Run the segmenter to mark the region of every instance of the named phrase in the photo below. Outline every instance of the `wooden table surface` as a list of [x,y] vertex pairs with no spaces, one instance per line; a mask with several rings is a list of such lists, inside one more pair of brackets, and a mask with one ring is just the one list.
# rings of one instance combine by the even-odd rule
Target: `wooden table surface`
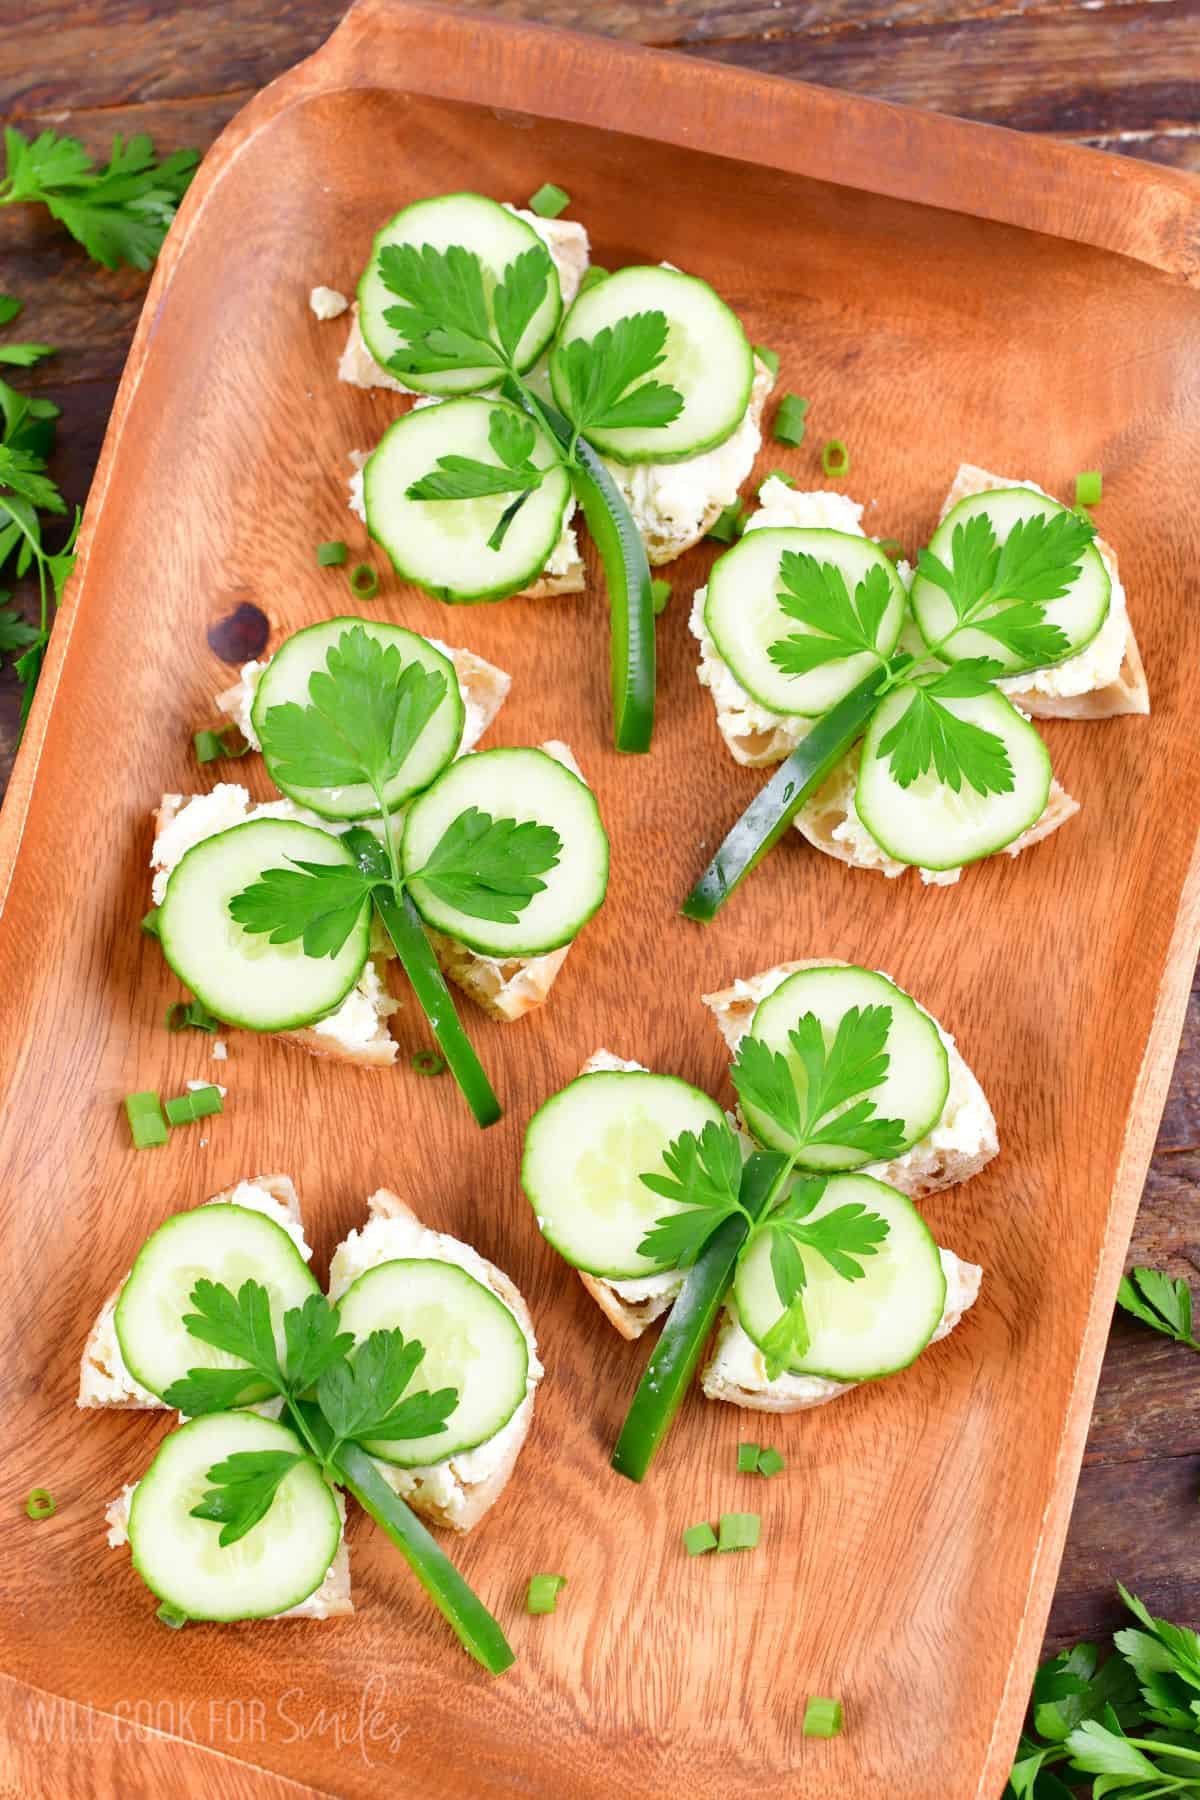
[[[1055,135],[1200,171],[1200,0],[717,0],[508,0],[492,10],[610,34],[912,104]],[[0,34],[0,117],[27,130],[52,124],[100,150],[113,132],[150,131],[160,149],[207,145],[256,89],[318,46],[344,11],[340,0],[28,0],[22,25]],[[1200,1581],[1195,1554],[1200,1456],[1200,1364],[1193,1355],[1120,1318],[1113,1327],[1050,1628],[1053,1645],[1112,1628],[1115,1579],[1139,1590],[1154,1611],[1195,1624],[1200,1618]],[[0,209],[0,288],[24,299],[23,335],[59,346],[59,356],[17,383],[48,394],[64,408],[54,472],[69,500],[84,500],[143,293],[143,276],[99,270],[40,210]],[[1132,1245],[1131,1260],[1152,1262],[1189,1277],[1200,1271],[1200,986],[1194,989],[1180,1055]],[[16,684],[0,675],[0,783],[11,767],[16,725]]]

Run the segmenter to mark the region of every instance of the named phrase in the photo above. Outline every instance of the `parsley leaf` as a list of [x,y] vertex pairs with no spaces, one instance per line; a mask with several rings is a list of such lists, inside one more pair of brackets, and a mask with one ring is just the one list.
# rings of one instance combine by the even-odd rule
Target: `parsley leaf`
[[352,1358],[330,1362],[318,1381],[318,1402],[336,1438],[326,1460],[328,1465],[341,1442],[413,1439],[441,1433],[459,1398],[457,1389],[423,1390],[401,1398],[425,1356],[424,1345],[413,1339],[405,1340],[399,1330],[372,1331]]
[[365,906],[369,903],[373,885],[356,867],[292,860],[293,867],[265,869],[257,881],[231,898],[228,904],[229,915],[248,933],[268,936],[268,942],[275,945],[301,940],[305,954],[315,958],[337,956],[361,918]]
[[488,541],[488,547],[498,551],[518,510],[542,481],[545,471],[531,462],[537,435],[532,422],[506,409],[496,408],[489,417],[489,441],[499,460],[495,465],[453,453],[439,457],[435,469],[409,486],[406,497],[420,501],[462,500],[516,493],[516,501],[504,510]]
[[293,1394],[304,1394],[333,1362],[349,1354],[355,1341],[352,1333],[338,1330],[339,1315],[323,1295],[313,1294],[298,1308],[290,1309],[284,1316],[288,1386]]
[[790,635],[769,645],[769,658],[784,674],[800,676],[828,663],[865,652],[877,655],[877,636],[892,597],[892,587],[886,571],[874,565],[850,596],[842,570],[809,554],[788,551],[781,557],[780,576],[784,586],[777,603],[786,616],[810,628],[804,633]]
[[910,695],[908,705],[878,743],[878,756],[890,759],[892,775],[901,788],[909,787],[932,768],[940,782],[958,794],[965,783],[982,795],[1012,792],[1014,776],[1007,748],[999,735],[955,714],[942,700],[976,697],[991,690],[989,682],[977,671],[994,666],[982,658],[976,663],[964,662],[934,676],[927,684],[902,683],[895,692]]
[[1017,521],[1001,546],[986,512],[979,512],[954,527],[951,543],[951,563],[949,567],[927,548],[920,551],[917,572],[946,592],[958,620],[951,635],[968,627],[992,638],[1022,665],[1031,667],[1060,661],[1069,651],[1069,640],[1059,627],[1045,620],[1045,604],[1065,595],[1079,572],[1081,555],[1095,537],[1094,526],[1068,510]]
[[424,884],[440,901],[469,916],[497,923],[515,924],[529,901],[547,887],[539,877],[557,865],[563,845],[554,827],[513,818],[496,819],[472,805],[451,822],[423,867],[409,879]]
[[570,397],[567,412],[576,431],[585,434],[591,429],[663,426],[673,421],[683,409],[683,397],[674,387],[641,379],[663,363],[668,329],[666,315],[655,310],[624,317],[598,331],[593,339],[576,338],[554,351]]
[[140,133],[126,140],[115,134],[108,165],[98,169],[79,140],[46,129],[31,141],[11,126],[4,131],[6,166],[0,185],[0,204],[42,202],[97,261],[114,270],[124,262],[143,270],[150,268],[200,159],[198,151],[178,150],[159,164],[150,137]]
[[492,340],[482,264],[479,254],[454,244],[443,250],[431,244],[387,244],[379,254],[379,272],[385,287],[406,304],[385,309],[384,320],[408,342],[389,359],[389,367],[399,374],[438,372],[454,368],[504,367],[504,354]]
[[22,309],[24,303],[18,298],[9,294],[0,293],[0,326],[9,324],[18,316]]
[[883,1083],[890,1065],[886,1045],[892,1017],[889,1005],[849,1009],[840,1019],[827,1050],[824,1029],[815,1014],[804,1014],[788,1037],[795,1062],[751,1035],[743,1038],[730,1074],[744,1109],[765,1116],[792,1155],[799,1156],[811,1145],[838,1145],[862,1152],[864,1159],[881,1159],[897,1153],[903,1141],[903,1120],[878,1118],[869,1091]]
[[288,703],[268,709],[260,735],[269,764],[287,786],[329,787],[368,783],[378,795],[398,773],[445,696],[446,677],[415,662],[403,663],[397,646],[384,646],[357,624],[341,635],[328,652],[325,669],[314,671],[309,680],[309,704]]
[[1181,1279],[1173,1280],[1160,1271],[1145,1267],[1135,1267],[1120,1283],[1116,1301],[1123,1309],[1157,1331],[1194,1350],[1200,1350],[1200,1344],[1192,1334],[1192,1296],[1188,1284]]
[[0,442],[0,487],[5,488],[27,500],[37,509],[60,515],[66,513],[66,505],[56,485],[44,472],[46,466],[43,458],[27,450],[15,448],[5,442]]
[[685,1268],[693,1264],[711,1236],[729,1215],[743,1210],[739,1198],[743,1161],[738,1136],[729,1126],[709,1120],[699,1135],[685,1130],[662,1154],[668,1174],[644,1173],[638,1177],[644,1187],[688,1210],[661,1217],[638,1245],[638,1254],[664,1268]]
[[57,354],[55,347],[36,343],[20,343],[0,346],[0,364],[27,368],[32,367],[41,360]]
[[191,1516],[223,1523],[217,1542],[225,1548],[245,1536],[269,1511],[281,1483],[297,1465],[309,1459],[301,1452],[258,1450],[233,1453],[207,1470],[206,1479],[215,1485],[204,1493],[200,1502],[191,1509]]
[[252,1368],[200,1367],[189,1370],[165,1390],[163,1396],[165,1403],[189,1418],[236,1409],[261,1393],[262,1379]]
[[[236,1296],[226,1287],[207,1278],[199,1278],[190,1297],[195,1312],[184,1315],[183,1322],[188,1333],[212,1347],[241,1359],[276,1391],[283,1391],[285,1384],[278,1358],[268,1290],[252,1278],[243,1283]],[[176,1405],[171,1388],[166,1396],[168,1405]]]
[[[39,635],[36,627],[29,624],[12,606],[0,605],[0,655],[25,648],[36,641]],[[0,592],[0,601],[7,601],[10,597],[7,592]]]
[[493,292],[492,303],[497,337],[510,363],[514,360],[522,338],[544,301],[553,264],[547,248],[540,243],[520,253],[505,269],[503,278]]

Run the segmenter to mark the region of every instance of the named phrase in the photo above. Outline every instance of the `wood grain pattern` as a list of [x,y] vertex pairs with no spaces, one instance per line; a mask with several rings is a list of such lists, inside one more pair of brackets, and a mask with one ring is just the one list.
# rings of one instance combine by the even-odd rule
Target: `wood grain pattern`
[[[8,1533],[0,1561],[4,1662],[19,1678],[111,1715],[138,1696],[186,1705],[265,1698],[262,1737],[235,1743],[227,1705],[203,1746],[335,1792],[370,1793],[395,1769],[414,1794],[496,1792],[750,1794],[769,1776],[799,1796],[998,1794],[1041,1630],[1117,1275],[1185,998],[1196,920],[1181,913],[1200,805],[1185,676],[1199,646],[1181,595],[1198,546],[1185,483],[1198,394],[1195,295],[1130,260],[843,187],[569,124],[521,122],[453,103],[402,98],[427,79],[411,35],[390,69],[365,7],[327,56],[261,99],[218,150],[157,275],[89,512],[85,569],[67,610],[0,842],[15,867],[0,936],[8,981],[0,1027],[9,1118],[0,1232],[31,1277],[13,1298],[11,1493],[53,1476],[64,1506],[51,1524]],[[125,1149],[119,1095],[209,1072],[206,1045],[166,1039],[158,1022],[171,989],[135,924],[144,908],[145,814],[163,787],[191,783],[187,739],[221,676],[202,630],[236,596],[258,597],[281,633],[340,604],[308,561],[312,542],[345,531],[341,458],[389,417],[386,401],[332,385],[333,341],[303,307],[313,280],[349,281],[381,212],[404,197],[466,179],[483,157],[495,192],[524,194],[551,170],[576,196],[603,260],[662,254],[714,278],[855,448],[855,485],[884,530],[918,542],[961,451],[1065,487],[1074,469],[1099,460],[1111,475],[1104,523],[1122,550],[1157,705],[1150,722],[1046,729],[1057,767],[1086,810],[1066,834],[1019,864],[973,871],[956,894],[909,892],[782,849],[708,934],[673,915],[707,836],[731,817],[757,779],[723,762],[683,624],[684,597],[710,557],[690,557],[663,625],[663,727],[650,765],[619,761],[605,746],[603,610],[592,600],[455,613],[389,586],[383,614],[467,641],[517,676],[500,739],[569,736],[598,787],[617,849],[613,891],[540,1018],[514,1029],[471,1023],[511,1105],[505,1124],[481,1140],[442,1087],[326,1069],[242,1036],[232,1040],[230,1114],[152,1158]],[[960,1334],[902,1381],[779,1428],[793,1470],[763,1500],[769,1544],[757,1557],[685,1566],[674,1547],[678,1526],[741,1498],[729,1474],[739,1415],[694,1401],[644,1493],[606,1475],[604,1454],[642,1357],[617,1342],[528,1225],[513,1179],[522,1121],[598,1040],[724,1090],[721,1050],[694,996],[734,974],[813,949],[879,958],[956,1029],[996,1102],[1006,1154],[981,1181],[929,1207],[941,1239],[988,1264],[986,1298]],[[550,1372],[533,1438],[510,1494],[461,1561],[513,1632],[523,1662],[491,1685],[465,1666],[373,1532],[353,1532],[360,1614],[344,1626],[293,1626],[283,1650],[259,1628],[184,1633],[169,1649],[127,1570],[102,1552],[102,1501],[145,1460],[159,1428],[141,1418],[77,1421],[70,1407],[78,1345],[99,1298],[152,1222],[238,1175],[274,1162],[297,1174],[323,1259],[378,1181],[391,1180],[433,1221],[470,1237],[519,1280],[541,1326]],[[842,1691],[855,1729],[838,1747],[801,1743],[799,1705],[809,1689]],[[552,1623],[520,1617],[522,1581],[541,1563],[570,1569],[570,1601]],[[770,90],[775,123],[804,160],[808,95]],[[592,48],[591,80],[627,104],[633,73],[620,51]],[[339,1750],[370,1680],[372,1762]],[[1155,1473],[1162,1518],[1177,1516],[1186,1476]],[[87,878],[64,909],[52,872],[75,867],[88,844]],[[266,217],[260,156],[293,175]],[[80,1793],[108,1791],[100,1759],[72,1773]],[[118,1762],[128,1791],[155,1781],[131,1750]],[[61,925],[54,962],[29,958],[52,915]],[[105,771],[93,790],[53,774],[93,767],[102,741]],[[517,84],[525,67],[506,47],[492,74]],[[1161,1241],[1175,1249],[1176,1204],[1165,1194]],[[513,40],[473,25],[472,54]],[[1022,146],[1004,146],[1006,182],[1016,192]],[[737,215],[740,230],[713,240],[711,217]],[[812,457],[762,453],[811,477]],[[673,130],[692,103],[673,82]],[[767,114],[739,120],[745,149]],[[1066,1431],[1057,1398],[1074,1384]],[[712,111],[691,125],[709,143]]]

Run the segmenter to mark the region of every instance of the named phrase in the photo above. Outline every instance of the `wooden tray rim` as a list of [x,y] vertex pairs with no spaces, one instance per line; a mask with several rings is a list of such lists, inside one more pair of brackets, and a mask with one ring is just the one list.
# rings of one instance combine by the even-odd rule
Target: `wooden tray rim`
[[[159,256],[120,382],[84,514],[77,565],[58,617],[36,697],[0,817],[0,931],[75,624],[87,593],[90,554],[159,316],[193,233],[229,170],[259,134],[290,110],[347,90],[376,88],[477,105],[482,85],[495,109],[606,129],[746,162],[746,127],[733,116],[748,107],[765,144],[760,163],[781,171],[1063,238],[1137,260],[1190,286],[1200,286],[1200,177],[1100,151],[641,46],[409,0],[356,0],[324,45],[260,91],[225,128],[207,154]],[[1111,1196],[1106,1236],[1068,1395],[1054,1471],[1008,1674],[975,1793],[977,1800],[995,1800],[1009,1772],[1068,1527],[1116,1293],[1177,1051],[1200,945],[1200,841],[1197,837],[1177,913],[1154,1019],[1135,1087]],[[102,1758],[115,1772],[132,1749],[152,1752],[151,1763],[216,1771],[186,1740],[155,1732],[145,1741],[104,1731]],[[266,1795],[320,1790],[219,1751],[215,1793]],[[587,98],[568,105],[547,69],[578,73],[601,57],[620,73],[616,109],[599,83],[576,82],[570,90]],[[677,72],[675,109],[642,108],[648,125],[632,122],[666,62]],[[987,180],[1001,160],[1008,169],[1019,161],[1040,183],[1033,196]],[[47,1691],[0,1673],[4,1715]],[[14,1733],[6,1732],[0,1767],[10,1779],[30,1776]],[[893,155],[869,157],[862,145],[890,138]],[[104,1709],[86,1709],[96,1720],[120,1727]]]

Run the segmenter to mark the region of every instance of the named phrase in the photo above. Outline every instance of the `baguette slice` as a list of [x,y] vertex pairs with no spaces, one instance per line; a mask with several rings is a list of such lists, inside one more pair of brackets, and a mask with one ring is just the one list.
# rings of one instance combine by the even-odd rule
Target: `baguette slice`
[[[726,1306],[710,1355],[701,1373],[701,1389],[709,1399],[728,1402],[747,1410],[775,1413],[801,1412],[827,1403],[861,1384],[839,1382],[818,1376],[786,1374],[770,1382],[761,1354],[741,1328],[734,1302],[729,1301]],[[983,1270],[941,1247],[940,1253],[948,1287],[943,1317],[929,1344],[937,1343],[949,1335],[978,1298]]]
[[524,1299],[509,1277],[460,1240],[425,1228],[407,1203],[390,1190],[380,1189],[368,1198],[368,1218],[361,1231],[352,1232],[335,1251],[330,1268],[329,1297],[335,1301],[365,1269],[390,1260],[413,1257],[446,1260],[460,1266],[495,1293],[517,1320],[530,1349],[526,1398],[504,1428],[486,1444],[428,1468],[404,1469],[377,1460],[379,1472],[412,1509],[430,1522],[461,1533],[471,1530],[500,1497],[512,1474],[532,1421],[537,1385],[542,1375],[532,1320]]
[[[1123,629],[1124,651],[1110,680],[1079,693],[1061,694],[1045,690],[1057,684],[1090,651],[1042,673],[1048,680],[1039,687],[1038,678],[1015,677],[1000,684],[1014,704],[1032,716],[1043,718],[1098,719],[1130,714],[1148,714],[1150,710],[1148,686],[1137,642],[1127,613],[1124,589],[1120,581],[1116,551],[1099,536],[1095,545],[1111,576],[1113,595],[1109,621],[1101,630],[1101,638],[1111,631],[1115,651]],[[973,464],[961,464],[941,508],[939,522],[962,500],[973,494],[1026,485],[1042,495],[1046,492],[1034,483],[998,476]],[[1031,684],[1023,688],[1018,684],[1027,678]]]
[[[116,1408],[127,1410],[166,1410],[163,1401],[139,1385],[127,1368],[122,1357],[115,1326],[115,1310],[124,1282],[116,1287],[105,1302],[89,1334],[82,1356],[77,1404],[81,1409]],[[305,1241],[298,1197],[292,1180],[284,1174],[249,1177],[207,1200],[204,1205],[236,1203],[261,1212],[291,1232],[305,1261],[311,1260],[311,1250]]]
[[[380,1068],[394,1065],[398,1048],[389,1028],[390,1017],[403,1003],[389,991],[390,944],[373,935],[371,951],[361,979],[337,1011],[311,1026],[269,1034],[275,1039],[298,1047],[313,1055],[365,1067]],[[208,796],[165,794],[154,816],[155,839],[151,858],[153,903],[159,904],[173,862],[166,859],[162,840],[186,808],[219,797],[227,800],[232,816],[214,820],[191,841],[196,842],[245,819],[261,815],[294,818],[326,830],[329,824],[286,799],[259,804],[252,802],[247,790],[235,784],[219,784]]]
[[[973,1177],[999,1153],[999,1142],[995,1118],[982,1087],[960,1053],[953,1037],[933,1020],[949,1057],[950,1089],[942,1116],[932,1131],[908,1151],[890,1161],[873,1163],[858,1171],[894,1187],[916,1201]],[[804,969],[847,966],[837,959],[819,958],[787,962],[734,982],[730,987],[702,996],[731,1052],[735,1052],[751,1026],[756,1006],[793,974]]]
[[[481,955],[449,937],[426,926],[426,933],[443,973],[490,1016],[512,1023],[544,1004],[572,946],[568,944],[543,956],[499,959]],[[582,780],[583,774],[569,746],[557,740],[548,740],[539,747]]]
[[[342,1524],[342,1535],[332,1561],[320,1586],[299,1604],[271,1617],[276,1620],[299,1619],[322,1620],[351,1614],[355,1611],[352,1599],[349,1554],[345,1533],[346,1509],[342,1493],[335,1487],[334,1496]],[[120,1548],[128,1543],[128,1523],[131,1502],[137,1483],[129,1483],[107,1507],[105,1516],[108,1527],[107,1542],[110,1548]]]

